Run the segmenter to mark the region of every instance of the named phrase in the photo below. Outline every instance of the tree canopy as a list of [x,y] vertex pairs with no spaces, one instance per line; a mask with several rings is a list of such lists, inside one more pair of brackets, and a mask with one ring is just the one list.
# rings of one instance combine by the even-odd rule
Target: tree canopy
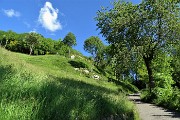
[[100,39],[100,38],[96,36],[92,36],[90,37],[84,41],[84,50],[91,54],[93,57],[94,59],[96,57],[98,53],[104,49],[104,45]]
[[90,37],[84,41],[84,50],[91,54],[94,60],[95,64],[95,65],[100,66],[102,67],[104,60],[105,46],[102,41],[101,41],[99,37],[95,36],[92,36]]
[[70,47],[74,46],[78,43],[76,43],[76,39],[75,35],[71,32],[69,32],[65,37],[62,42],[66,45]]
[[124,56],[125,58],[129,56],[128,60],[132,61],[138,60],[136,55],[140,56],[143,60],[146,67],[149,78],[149,85],[151,86],[153,82],[152,60],[157,56],[156,52],[160,50],[166,50],[164,48],[175,43],[179,40],[180,33],[179,14],[178,6],[176,0],[173,1],[161,0],[154,1],[150,0],[147,0],[138,5],[133,5],[132,3],[128,3],[119,1],[113,3],[113,9],[103,9],[97,12],[96,22],[97,20],[97,26],[100,30],[100,32],[113,47],[114,56],[116,59],[117,66],[119,61],[121,61],[121,54],[128,50],[126,55]]
[[25,39],[30,49],[30,56],[32,53],[34,48],[38,43],[38,39],[40,38],[40,34],[33,32],[32,32],[28,34],[27,35]]
[[1,46],[7,49],[15,52],[19,52],[27,54],[36,55],[54,54],[64,55],[65,56],[67,55],[69,50],[72,49],[71,51],[76,53],[76,51],[71,48],[66,44],[63,43],[61,39],[59,40],[53,40],[50,38],[46,38],[40,34],[38,33],[30,32],[32,33],[23,33],[19,34],[10,30],[8,31],[0,31],[0,46]]

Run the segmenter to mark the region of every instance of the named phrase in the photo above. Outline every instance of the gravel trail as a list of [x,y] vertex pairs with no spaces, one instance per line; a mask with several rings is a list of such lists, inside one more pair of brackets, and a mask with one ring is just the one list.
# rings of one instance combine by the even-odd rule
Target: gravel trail
[[140,95],[138,94],[131,94],[127,97],[132,101],[134,101],[135,105],[136,104],[141,120],[180,120],[180,113],[168,110],[161,107],[158,107],[152,104],[146,103],[141,102],[140,99]]

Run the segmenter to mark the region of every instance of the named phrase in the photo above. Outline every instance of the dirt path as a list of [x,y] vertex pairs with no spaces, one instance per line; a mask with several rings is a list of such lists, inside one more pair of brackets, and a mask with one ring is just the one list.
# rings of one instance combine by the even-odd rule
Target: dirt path
[[156,106],[152,104],[146,103],[141,102],[140,99],[140,95],[138,94],[132,94],[128,96],[129,99],[135,102],[136,105],[139,112],[139,113],[141,120],[180,120],[180,113],[175,112],[159,107]]

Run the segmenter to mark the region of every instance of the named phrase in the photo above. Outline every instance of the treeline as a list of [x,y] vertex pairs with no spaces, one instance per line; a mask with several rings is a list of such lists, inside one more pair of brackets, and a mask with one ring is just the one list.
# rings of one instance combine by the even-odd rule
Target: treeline
[[81,54],[76,51],[72,49],[72,46],[76,45],[76,38],[74,34],[70,32],[67,34],[63,40],[61,39],[57,40],[53,40],[50,38],[46,38],[42,35],[34,32],[29,33],[25,33],[19,34],[10,30],[8,31],[0,31],[0,46],[1,46],[11,51],[23,53],[33,55],[40,55],[51,54],[68,55],[70,51],[72,52],[76,52],[77,54]]

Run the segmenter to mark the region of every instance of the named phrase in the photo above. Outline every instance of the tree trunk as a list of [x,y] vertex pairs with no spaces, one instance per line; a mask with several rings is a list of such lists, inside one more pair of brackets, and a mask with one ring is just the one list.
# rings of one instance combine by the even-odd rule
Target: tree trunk
[[32,48],[34,47],[30,46],[30,54],[28,55],[32,55],[33,49]]
[[69,54],[69,58],[71,58],[70,51],[70,47],[68,53]]
[[5,48],[6,48],[8,43],[8,41],[7,39],[4,47]]
[[144,56],[143,58],[148,72],[149,81],[149,85],[150,93],[151,93],[153,85],[153,74],[152,70],[151,65],[152,60],[151,59]]

